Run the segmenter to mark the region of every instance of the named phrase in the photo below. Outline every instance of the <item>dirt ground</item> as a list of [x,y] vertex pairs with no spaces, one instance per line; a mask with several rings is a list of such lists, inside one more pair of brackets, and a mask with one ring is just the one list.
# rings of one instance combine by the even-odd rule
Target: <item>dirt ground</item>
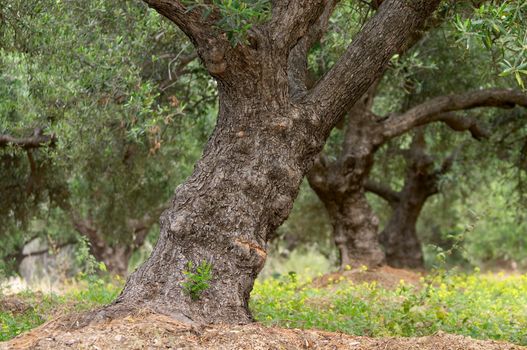
[[400,269],[387,266],[385,266],[375,269],[363,270],[357,269],[346,271],[336,272],[324,275],[314,280],[313,285],[317,287],[322,288],[338,284],[338,281],[342,280],[350,281],[354,283],[370,283],[375,282],[380,286],[389,289],[393,289],[398,287],[402,279],[405,284],[419,286],[421,277],[425,274],[421,273],[423,272]]
[[2,296],[2,299],[0,299],[0,310],[3,311],[8,311],[14,314],[18,314],[23,313],[32,307],[31,305],[30,305],[26,302],[15,296]]
[[[95,350],[118,349],[253,349],[312,349],[395,350],[518,350],[527,348],[503,342],[475,340],[467,337],[442,333],[420,338],[379,338],[357,337],[336,333],[314,330],[286,329],[274,327],[266,327],[257,323],[241,326],[224,325],[204,326],[197,327],[179,323],[167,316],[151,313],[146,311],[126,317],[95,323],[82,328],[75,326],[81,315],[71,314],[59,317],[27,333],[21,335],[8,342],[0,343],[0,350],[9,349],[91,349]],[[356,283],[375,282],[386,288],[396,288],[402,279],[408,284],[420,286],[421,273],[387,267],[365,271],[355,270],[333,273],[321,277],[312,282],[319,287],[331,287],[335,285],[335,281],[346,280]],[[19,303],[15,298],[3,301],[3,307],[17,311],[23,310],[26,306]]]
[[329,349],[376,350],[478,350],[486,349],[493,350],[518,350],[526,348],[501,342],[489,341],[478,341],[466,337],[439,333],[432,336],[419,338],[378,338],[354,337],[338,333],[310,330],[271,328],[256,324],[240,326],[217,325],[213,326],[193,327],[179,323],[166,316],[145,312],[119,319],[105,321],[77,329],[73,325],[75,318],[71,316],[56,319],[0,345],[0,349],[92,349],[96,350],[117,349],[276,349]]

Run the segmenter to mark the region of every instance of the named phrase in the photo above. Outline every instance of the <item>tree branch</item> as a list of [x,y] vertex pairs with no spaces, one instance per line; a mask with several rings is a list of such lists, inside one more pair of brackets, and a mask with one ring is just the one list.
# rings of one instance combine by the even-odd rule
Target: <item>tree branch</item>
[[341,0],[328,0],[324,9],[324,10],[316,22],[310,27],[308,32],[300,39],[292,49],[288,58],[288,75],[290,91],[290,95],[293,96],[303,93],[307,90],[306,82],[307,80],[307,61],[309,50],[315,43],[319,42],[326,31],[331,16],[337,4]]
[[315,110],[321,125],[330,130],[341,117],[382,73],[391,58],[402,49],[407,46],[408,41],[413,40],[413,34],[422,27],[425,21],[437,7],[439,0],[385,0],[374,17],[371,18],[349,46],[346,52],[335,65],[319,82],[306,97],[305,102]]
[[281,0],[272,2],[272,17],[268,24],[271,31],[271,38],[274,48],[286,53],[288,53],[298,40],[305,36],[310,28],[319,18],[329,3],[334,2],[330,0]]
[[376,182],[371,180],[367,180],[364,185],[365,190],[369,192],[373,193],[387,201],[391,206],[397,203],[401,200],[400,193],[396,191],[385,185]]
[[[220,15],[215,7],[207,0],[205,4],[197,5],[190,9],[182,4],[181,0],[142,0],[159,13],[173,22],[186,34],[196,48],[197,52],[203,63],[211,75],[218,79],[226,79],[225,73],[232,70],[227,70],[228,66],[237,66],[243,64],[243,54],[241,54],[241,44],[237,48],[233,48],[228,40],[226,35],[219,30],[214,24],[220,19]],[[211,6],[212,11],[206,16],[204,16],[205,6]]]
[[465,116],[458,116],[453,113],[446,113],[438,116],[438,120],[446,124],[450,128],[455,131],[461,131],[459,132],[468,131],[471,133],[472,137],[479,141],[487,138],[490,136],[490,132],[486,129],[474,118],[469,117]]
[[[59,249],[77,243],[77,240],[71,239],[67,241],[59,244],[54,245],[50,247],[26,254],[21,251],[17,251],[17,252],[6,255],[3,260],[7,261],[15,259],[15,264],[18,268],[24,258],[41,255],[48,253],[51,251]],[[30,240],[24,244],[24,246],[30,242]]]
[[27,149],[38,148],[48,146],[53,146],[56,141],[56,137],[54,134],[48,135],[43,135],[41,129],[36,129],[31,136],[27,137],[18,138],[10,135],[4,134],[0,134],[0,147],[14,146],[18,146]]
[[182,30],[196,47],[207,46],[209,40],[215,40],[218,35],[217,30],[213,27],[214,20],[216,16],[212,12],[205,20],[202,11],[205,9],[199,5],[190,10],[186,7],[178,0],[143,0],[150,7],[154,9],[159,13],[173,22]]
[[[414,127],[436,121],[443,121],[454,129],[466,124],[464,121],[455,122],[454,119],[459,117],[455,117],[451,114],[444,114],[450,112],[464,110],[481,107],[490,107],[511,108],[517,105],[527,107],[527,94],[517,91],[506,89],[488,89],[459,94],[436,97],[425,102],[409,110],[403,114],[398,116],[392,116],[384,120],[381,125],[382,131],[382,135],[386,140],[402,134]],[[468,130],[478,137],[479,131],[474,125],[469,125]]]

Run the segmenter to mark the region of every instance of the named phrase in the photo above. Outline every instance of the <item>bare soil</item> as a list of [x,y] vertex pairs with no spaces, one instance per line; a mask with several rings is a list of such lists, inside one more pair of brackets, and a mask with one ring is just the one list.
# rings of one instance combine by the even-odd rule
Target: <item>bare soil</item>
[[467,337],[442,333],[420,338],[373,338],[348,336],[344,334],[313,330],[288,329],[265,327],[257,323],[240,326],[225,325],[203,326],[191,326],[177,322],[167,316],[145,312],[121,318],[103,321],[76,329],[74,316],[63,317],[49,322],[8,342],[0,344],[0,349],[137,349],[308,349],[399,350],[480,350],[484,349],[495,350],[518,350],[527,348],[502,342],[473,340]]
[[314,280],[312,284],[316,287],[321,288],[329,287],[339,283],[341,281],[349,281],[356,284],[376,282],[378,285],[387,289],[396,289],[402,279],[406,285],[412,285],[417,287],[421,284],[420,279],[424,276],[424,272],[392,268],[394,267],[384,266],[376,269],[369,269],[365,271],[360,269],[355,269],[347,271],[342,271],[326,274]]

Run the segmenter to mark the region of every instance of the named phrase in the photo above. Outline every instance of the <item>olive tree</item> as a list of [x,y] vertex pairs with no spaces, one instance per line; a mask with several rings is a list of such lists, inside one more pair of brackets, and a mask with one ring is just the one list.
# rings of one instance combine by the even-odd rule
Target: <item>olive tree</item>
[[[102,311],[107,314],[139,307],[147,307],[185,321],[243,323],[253,320],[247,304],[255,279],[265,262],[267,240],[288,215],[301,183],[334,126],[380,75],[394,54],[402,49],[438,6],[438,0],[415,1],[386,0],[356,36],[332,69],[311,88],[306,89],[307,57],[308,51],[324,32],[328,19],[336,4],[332,0],[224,2],[197,2],[170,0],[146,0],[149,5],[178,26],[191,40],[203,64],[218,84],[219,108],[216,126],[191,176],[177,189],[170,207],[161,217],[160,237],[149,259],[129,277],[123,291],[114,304]],[[212,266],[211,279],[207,288],[196,298],[188,292],[189,276],[197,273],[195,266]],[[255,14],[253,9],[261,5],[262,13]],[[252,24],[245,34],[240,31]]]

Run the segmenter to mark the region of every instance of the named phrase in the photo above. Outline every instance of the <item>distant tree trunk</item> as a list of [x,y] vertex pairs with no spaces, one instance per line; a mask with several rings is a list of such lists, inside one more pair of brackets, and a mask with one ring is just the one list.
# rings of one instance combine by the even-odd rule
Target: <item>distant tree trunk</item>
[[[426,152],[426,147],[423,130],[418,130],[415,135],[411,147],[406,153],[407,168],[404,185],[400,192],[395,193],[387,189],[380,191],[378,186],[367,185],[366,188],[386,199],[393,209],[392,215],[381,234],[380,239],[385,248],[387,264],[394,267],[403,268],[424,268],[424,263],[421,243],[416,231],[416,224],[423,207],[428,198],[439,192],[438,184],[440,177],[448,170],[447,163],[438,171],[434,169],[434,161]],[[388,197],[385,193],[391,193]]]
[[376,194],[387,201],[393,209],[393,213],[384,229],[380,235],[380,239],[385,248],[387,264],[394,267],[403,268],[423,268],[424,264],[421,242],[417,234],[416,227],[417,221],[426,201],[432,196],[439,193],[439,179],[450,170],[457,154],[457,149],[448,157],[444,159],[440,167],[436,169],[433,158],[427,153],[424,135],[424,130],[420,129],[415,133],[411,147],[404,152],[407,167],[403,188],[398,192],[394,191],[387,186],[369,181],[365,185],[366,190]]
[[335,161],[329,161],[324,155],[320,156],[307,176],[310,185],[327,209],[333,229],[333,239],[338,249],[340,258],[339,265],[342,270],[347,266],[358,267],[363,265],[371,267],[382,265],[385,261],[384,253],[378,240],[378,229],[379,221],[365,197],[364,184],[371,170],[375,148],[375,135],[368,132],[370,124],[375,122],[370,112],[371,106],[375,92],[375,85],[361,98],[351,110],[341,153]]
[[339,252],[340,259],[339,264],[341,268],[351,267],[370,266],[378,266],[384,262],[384,254],[377,241],[378,227],[379,220],[373,212],[367,201],[363,192],[357,192],[349,195],[341,203],[327,202],[326,204],[334,232],[334,240]]
[[104,235],[92,220],[83,218],[69,207],[66,208],[72,215],[72,224],[79,233],[87,238],[90,244],[90,253],[94,256],[97,261],[105,263],[108,273],[125,277],[128,275],[128,267],[130,259],[133,253],[143,245],[152,226],[155,224],[156,218],[167,206],[162,205],[152,211],[152,215],[148,214],[144,215],[141,219],[128,219],[126,225],[131,235],[130,239],[126,241],[112,243],[108,243],[108,235]]
[[387,264],[394,267],[401,268],[420,268],[424,267],[424,263],[421,244],[416,231],[416,223],[425,200],[424,198],[413,197],[411,198],[402,198],[401,203],[397,204],[389,221],[380,235],[380,240],[385,248]]
[[73,222],[75,228],[79,233],[87,238],[90,244],[90,252],[97,261],[104,263],[109,273],[126,277],[128,269],[128,264],[132,251],[131,247],[128,245],[109,245],[103,235],[95,228],[89,220],[82,220],[78,219]]

